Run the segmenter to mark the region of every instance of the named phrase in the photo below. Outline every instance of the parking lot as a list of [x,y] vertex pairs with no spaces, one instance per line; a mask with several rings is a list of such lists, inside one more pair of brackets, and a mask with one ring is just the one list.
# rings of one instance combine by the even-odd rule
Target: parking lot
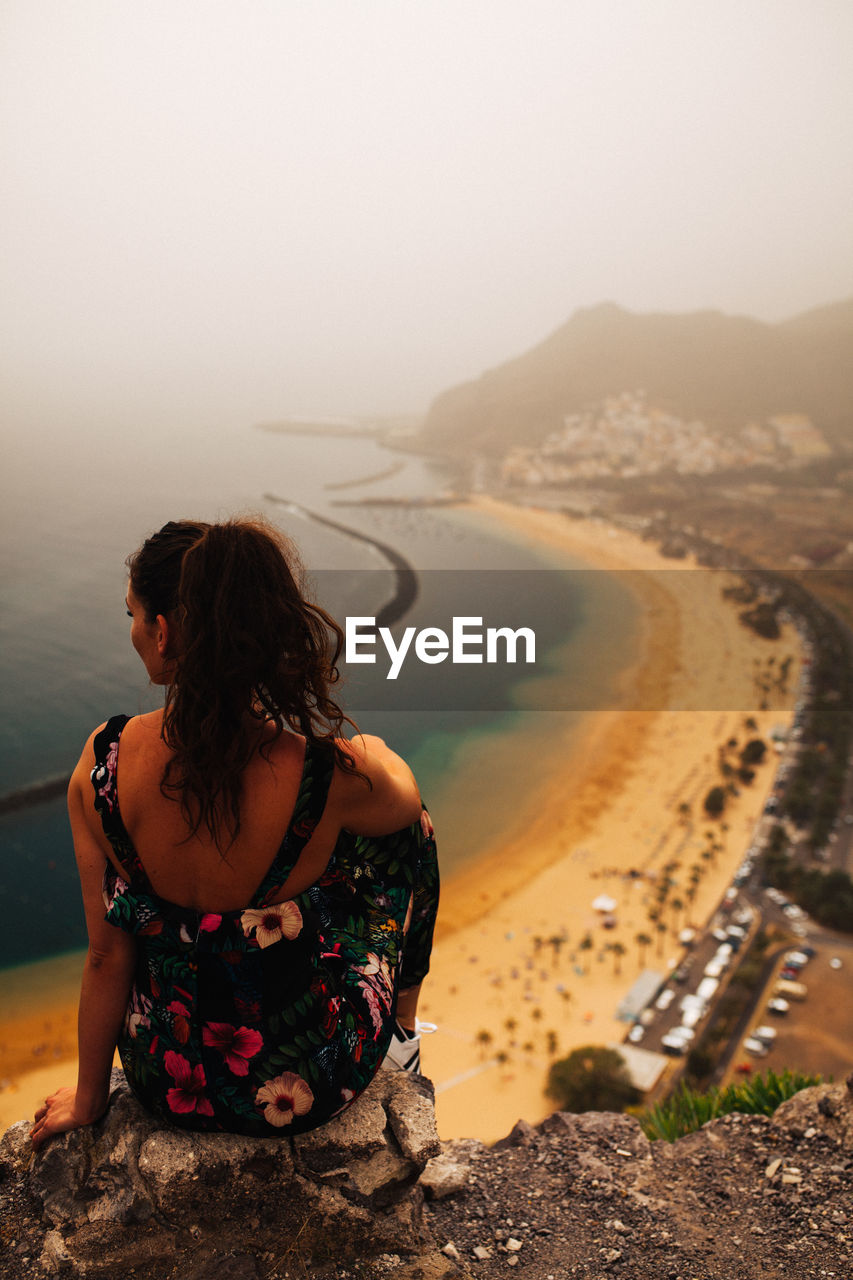
[[[788,1014],[774,1017],[767,1009],[782,963],[781,959],[757,1004],[725,1079],[725,1083],[742,1078],[743,1074],[736,1068],[747,1063],[755,1071],[771,1068],[779,1073],[786,1068],[822,1075],[826,1079],[844,1080],[853,1066],[850,1047],[853,1042],[853,941],[827,935],[818,936],[816,930],[807,942],[818,952],[801,971],[799,979],[809,990],[804,1001],[791,1001]],[[743,1049],[743,1042],[754,1028],[761,1025],[773,1026],[778,1035],[765,1056],[755,1058]],[[834,968],[829,962],[834,958],[841,961],[841,968]]]

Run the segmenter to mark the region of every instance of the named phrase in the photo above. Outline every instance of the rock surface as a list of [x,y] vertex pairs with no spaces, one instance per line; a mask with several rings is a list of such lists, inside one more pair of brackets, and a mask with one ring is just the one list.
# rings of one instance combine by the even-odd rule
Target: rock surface
[[769,1118],[732,1114],[673,1144],[648,1141],[635,1120],[618,1114],[555,1114],[536,1128],[520,1121],[506,1139],[490,1148],[472,1141],[436,1143],[430,1085],[410,1076],[382,1072],[358,1104],[321,1131],[288,1141],[192,1136],[166,1129],[139,1109],[122,1086],[100,1125],[56,1141],[29,1164],[28,1125],[10,1128],[0,1146],[3,1280],[37,1280],[50,1275],[172,1280],[453,1280],[520,1276],[533,1280],[810,1280],[851,1280],[853,1266],[853,1084],[821,1086],[798,1094]]
[[232,1135],[192,1134],[167,1127],[140,1107],[129,1091],[121,1072],[114,1072],[110,1109],[99,1124],[56,1138],[33,1157],[27,1122],[10,1127],[0,1143],[0,1192],[3,1200],[0,1269],[3,1279],[56,1274],[93,1277],[114,1276],[231,1280],[293,1273],[320,1259],[333,1259],[335,1265],[379,1255],[390,1248],[411,1255],[424,1251],[423,1195],[415,1185],[429,1158],[439,1153],[431,1084],[421,1077],[382,1070],[363,1096],[338,1118],[314,1132],[292,1138],[253,1139]]

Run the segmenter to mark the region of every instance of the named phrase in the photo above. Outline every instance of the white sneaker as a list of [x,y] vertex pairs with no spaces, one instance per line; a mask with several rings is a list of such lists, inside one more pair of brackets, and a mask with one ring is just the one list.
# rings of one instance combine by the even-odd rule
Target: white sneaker
[[393,1035],[387,1052],[382,1064],[386,1068],[416,1073],[420,1073],[420,1035],[433,1033],[438,1029],[435,1023],[423,1022],[416,1018],[414,1031],[406,1030],[396,1021]]

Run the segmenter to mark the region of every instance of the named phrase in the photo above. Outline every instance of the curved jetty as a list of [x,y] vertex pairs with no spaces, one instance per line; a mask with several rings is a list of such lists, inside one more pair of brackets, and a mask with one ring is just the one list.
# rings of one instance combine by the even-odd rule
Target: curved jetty
[[390,627],[408,612],[418,596],[418,579],[413,566],[393,547],[369,535],[321,515],[298,503],[269,493],[264,493],[265,500],[283,506],[295,514],[300,515],[343,534],[349,538],[369,544],[375,548],[385,557],[394,575],[394,590],[391,598],[376,615],[376,625]]
[[70,775],[64,774],[24,786],[0,796],[0,815],[16,811],[47,802],[65,794],[70,781]]

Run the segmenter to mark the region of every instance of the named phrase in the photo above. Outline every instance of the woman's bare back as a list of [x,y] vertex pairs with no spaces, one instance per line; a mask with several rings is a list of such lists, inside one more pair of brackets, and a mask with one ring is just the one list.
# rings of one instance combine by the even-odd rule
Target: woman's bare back
[[[118,792],[123,821],[154,890],[162,897],[174,904],[206,911],[237,910],[248,902],[273,860],[293,814],[303,769],[305,740],[287,731],[269,745],[263,755],[257,750],[242,775],[240,829],[232,845],[222,853],[203,826],[193,836],[178,801],[162,793],[160,785],[171,753],[161,736],[162,711],[131,718],[122,734],[118,762]],[[259,747],[264,739],[259,732]]]

